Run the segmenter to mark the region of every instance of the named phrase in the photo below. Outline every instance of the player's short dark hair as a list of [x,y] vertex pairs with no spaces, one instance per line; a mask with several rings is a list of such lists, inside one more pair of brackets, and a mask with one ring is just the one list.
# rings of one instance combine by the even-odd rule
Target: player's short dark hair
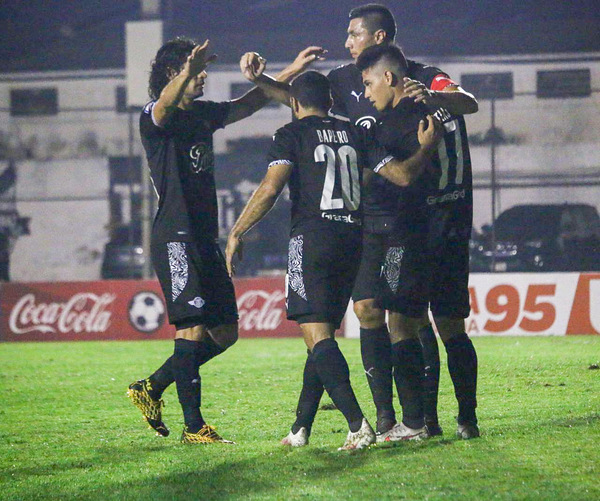
[[408,65],[405,56],[401,48],[393,44],[380,44],[371,46],[363,50],[356,61],[356,66],[361,72],[371,68],[384,59],[393,64],[397,64],[400,70],[407,73]]
[[169,82],[171,72],[179,72],[193,49],[197,45],[194,40],[183,37],[178,37],[167,42],[159,49],[151,66],[148,91],[151,99],[155,100],[159,98],[162,91]]
[[294,79],[291,84],[290,89],[290,96],[298,100],[303,107],[328,111],[332,104],[330,82],[326,76],[316,71],[311,70],[304,73]]
[[359,18],[363,19],[365,27],[371,34],[380,29],[384,30],[390,41],[394,40],[397,31],[396,24],[394,17],[390,10],[384,5],[374,3],[370,3],[352,9],[349,13],[349,18],[352,19]]

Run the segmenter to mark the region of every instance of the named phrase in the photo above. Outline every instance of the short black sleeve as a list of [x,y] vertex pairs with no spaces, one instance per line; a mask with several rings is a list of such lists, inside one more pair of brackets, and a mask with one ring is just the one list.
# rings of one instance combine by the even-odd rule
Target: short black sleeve
[[269,150],[268,157],[268,163],[269,167],[274,164],[281,163],[292,165],[297,162],[296,141],[293,133],[288,128],[284,127],[277,131],[273,137],[273,141]]
[[449,78],[449,76],[444,71],[437,67],[431,66],[416,62],[412,60],[408,60],[408,76],[413,79],[421,82],[429,88],[431,88],[434,78],[439,75],[444,75]]
[[200,116],[209,122],[211,130],[215,131],[221,128],[224,128],[226,119],[229,114],[231,106],[231,102],[227,101],[223,102],[200,101],[196,103],[199,105],[199,112]]

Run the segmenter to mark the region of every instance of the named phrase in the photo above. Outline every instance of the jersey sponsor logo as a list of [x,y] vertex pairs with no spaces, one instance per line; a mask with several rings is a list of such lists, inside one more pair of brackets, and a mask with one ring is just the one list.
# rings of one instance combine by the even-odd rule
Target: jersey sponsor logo
[[201,297],[197,296],[192,300],[187,303],[194,307],[199,309],[203,307],[205,303],[205,299],[204,301]]
[[437,197],[435,196],[429,196],[426,200],[428,205],[433,205],[450,201],[455,201],[460,199],[464,199],[466,195],[465,189],[460,190],[456,190],[452,192]]
[[376,119],[372,116],[364,116],[359,118],[355,121],[355,125],[363,127],[367,129],[369,129],[376,123]]
[[358,94],[353,90],[352,92],[351,90],[351,95],[355,97],[357,101],[358,103],[360,99],[360,96],[364,93],[362,92],[358,93]]
[[350,224],[361,225],[361,220],[353,218],[351,214],[346,215],[326,213],[327,212],[322,212],[321,215],[322,218],[332,221],[341,222]]
[[191,165],[192,171],[196,174],[200,172],[209,172],[213,170],[214,162],[214,155],[212,150],[206,143],[200,143],[191,147],[190,151]]

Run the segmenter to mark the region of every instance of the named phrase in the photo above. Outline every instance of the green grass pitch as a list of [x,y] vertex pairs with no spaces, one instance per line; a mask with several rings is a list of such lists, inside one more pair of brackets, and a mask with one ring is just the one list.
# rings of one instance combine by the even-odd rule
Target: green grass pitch
[[[600,500],[600,370],[593,369],[600,362],[600,336],[574,337],[483,337],[474,339],[480,363],[479,398],[480,439],[462,442],[455,437],[455,401],[443,359],[439,410],[444,437],[347,453],[338,452],[348,429],[338,410],[320,410],[308,447],[291,450],[278,445],[293,421],[305,352],[301,339],[245,339],[202,369],[203,415],[224,437],[237,441],[237,445],[184,446],[178,442],[183,424],[174,386],[166,391],[164,419],[172,431],[168,438],[155,437],[141,420],[141,415],[125,396],[128,383],[149,374],[172,352],[172,341],[0,344],[0,500],[268,500],[465,500],[499,499]],[[360,362],[359,341],[340,339],[340,345],[349,362],[354,388],[367,417],[374,422],[374,410]]]

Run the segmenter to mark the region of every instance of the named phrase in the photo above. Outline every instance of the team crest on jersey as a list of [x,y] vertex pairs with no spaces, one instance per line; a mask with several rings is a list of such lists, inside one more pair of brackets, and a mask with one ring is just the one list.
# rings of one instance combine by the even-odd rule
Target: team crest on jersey
[[358,118],[355,123],[355,125],[363,127],[367,129],[369,129],[376,123],[376,119],[374,117],[370,116],[365,116]]
[[198,143],[200,144],[193,145],[190,150],[191,168],[194,173],[205,172],[209,172],[213,170],[214,164],[214,155],[212,150],[206,143]]

